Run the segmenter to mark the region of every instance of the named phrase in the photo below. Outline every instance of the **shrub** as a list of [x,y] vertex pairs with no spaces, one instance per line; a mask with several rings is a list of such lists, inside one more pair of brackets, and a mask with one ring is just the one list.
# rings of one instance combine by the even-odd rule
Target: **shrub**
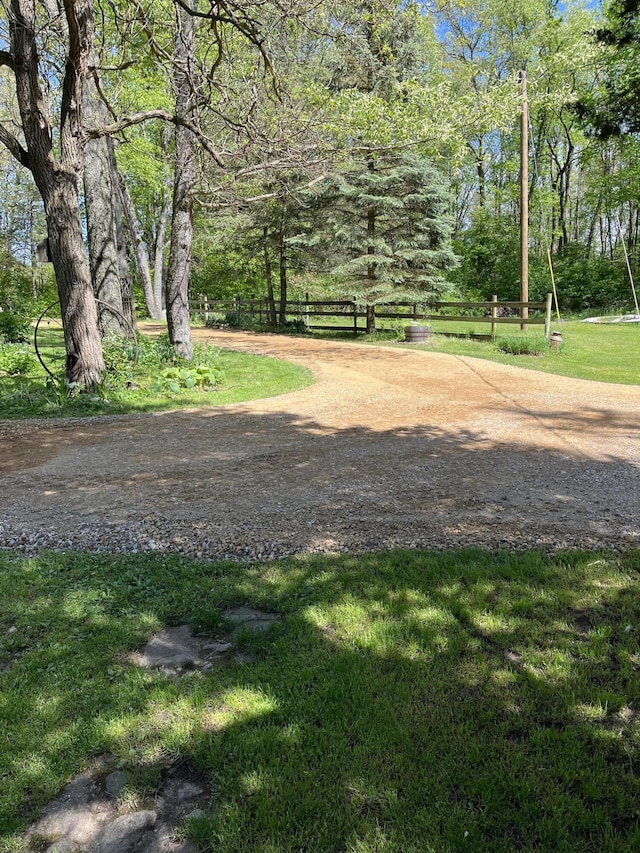
[[155,392],[181,393],[183,391],[197,387],[202,388],[212,388],[220,384],[224,375],[219,368],[209,366],[205,364],[192,364],[188,366],[180,367],[176,366],[166,368],[154,381],[151,386],[151,390]]
[[29,341],[31,332],[30,327],[30,317],[14,311],[13,310],[0,310],[0,340],[13,343],[23,343]]
[[103,339],[102,344],[105,369],[110,380],[120,383],[128,381],[131,377],[134,365],[138,356],[138,350],[135,340],[121,336],[109,335]]
[[224,323],[232,328],[241,329],[252,329],[256,324],[254,317],[251,315],[241,311],[230,311],[225,314]]
[[0,343],[0,374],[3,374],[12,376],[28,374],[37,363],[37,359],[32,350],[23,344],[5,343]]
[[526,336],[507,336],[500,338],[496,341],[496,348],[503,352],[514,355],[520,355],[539,356],[544,354],[548,348],[548,341],[542,336]]

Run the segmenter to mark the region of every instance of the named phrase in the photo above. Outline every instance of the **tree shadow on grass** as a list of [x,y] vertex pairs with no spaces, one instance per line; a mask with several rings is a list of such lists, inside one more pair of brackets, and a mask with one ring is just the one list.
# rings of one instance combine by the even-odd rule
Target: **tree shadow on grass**
[[[572,552],[551,558],[532,552],[516,555],[469,550],[439,554],[403,551],[359,556],[309,557],[256,565],[194,563],[173,557],[143,556],[122,558],[45,554],[31,561],[6,555],[0,564],[6,593],[2,609],[0,790],[5,790],[0,821],[8,839],[93,755],[109,750],[131,764],[150,762],[160,754],[189,755],[213,783],[211,811],[191,828],[204,848],[219,851],[388,851],[635,850],[638,844],[639,711],[640,553],[617,558]],[[159,626],[186,621],[217,632],[226,608],[243,603],[274,610],[284,617],[267,635],[244,635],[242,649],[252,662],[224,664],[206,676],[196,672],[177,682],[133,667],[126,656]],[[7,635],[6,621],[13,621],[17,631]]]

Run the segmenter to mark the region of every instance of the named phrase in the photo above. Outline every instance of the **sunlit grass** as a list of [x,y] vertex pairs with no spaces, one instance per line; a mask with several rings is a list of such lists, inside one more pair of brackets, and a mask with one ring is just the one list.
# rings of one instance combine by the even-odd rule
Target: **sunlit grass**
[[56,393],[50,379],[47,386],[44,371],[39,369],[31,375],[22,377],[0,377],[0,417],[13,418],[75,416],[103,414],[128,414],[167,411],[179,408],[195,408],[216,406],[285,394],[308,386],[313,380],[311,372],[300,366],[274,358],[222,350],[215,362],[224,375],[220,385],[209,388],[184,389],[177,393],[149,389],[153,382],[153,373],[142,368],[136,370],[131,387],[109,386],[107,380],[106,389],[95,394],[75,394],[70,397]]
[[[502,352],[490,341],[475,341],[471,338],[444,337],[441,332],[454,330],[449,328],[457,324],[439,324],[435,321],[433,325],[433,336],[420,349],[473,357],[550,373],[589,380],[627,384],[640,384],[640,324],[619,324],[609,325],[587,324],[576,321],[564,322],[551,326],[561,331],[563,340],[558,350],[548,349],[542,356],[512,355]],[[509,337],[520,334],[538,337],[540,333],[539,327],[532,327],[526,332],[521,332],[517,326],[507,327]],[[466,324],[460,331],[464,334],[475,331]]]
[[[435,553],[399,551],[381,554],[309,557],[252,565],[197,562],[158,554],[113,557],[47,553],[30,559],[4,552],[0,565],[0,849],[20,850],[22,832],[41,806],[96,755],[111,752],[133,775],[127,794],[133,801],[154,784],[153,768],[168,757],[189,757],[212,784],[211,810],[187,829],[205,850],[226,851],[459,851],[634,851],[640,844],[640,678],[640,554],[516,554],[470,550]],[[222,625],[225,608],[240,604],[263,607],[283,617],[268,634],[242,637],[241,646],[252,662],[230,662],[205,675],[196,672],[178,681],[134,667],[128,655],[162,626],[189,622],[195,627]]]
[[477,358],[549,373],[590,380],[626,384],[640,384],[640,324],[597,324],[583,323],[578,320],[554,322],[551,328],[561,332],[563,340],[558,349],[544,348],[541,354],[509,354],[499,349],[500,338],[515,339],[519,336],[530,337],[534,342],[533,349],[537,351],[543,326],[531,326],[522,332],[518,325],[498,326],[496,342],[474,338],[474,335],[487,335],[489,328],[487,324],[467,322],[444,322],[435,320],[429,323],[433,333],[424,344],[405,344],[401,323],[395,328],[381,331],[370,337],[363,335],[320,333],[320,337],[335,338],[355,344],[369,344],[416,349]]

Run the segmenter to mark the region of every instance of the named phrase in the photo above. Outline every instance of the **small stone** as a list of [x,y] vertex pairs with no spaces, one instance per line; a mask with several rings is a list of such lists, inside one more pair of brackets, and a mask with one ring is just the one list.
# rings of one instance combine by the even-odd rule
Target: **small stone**
[[208,643],[203,646],[204,650],[213,652],[218,654],[222,654],[232,648],[232,643],[228,642],[211,642],[213,643]]
[[144,810],[124,815],[118,818],[109,825],[103,834],[98,847],[99,853],[128,853],[141,838],[144,832],[149,829],[155,824],[157,816],[154,811]]
[[191,782],[184,782],[176,792],[176,800],[179,802],[184,802],[188,800],[197,798],[204,793],[204,789],[201,787]]
[[17,632],[17,626],[13,625],[8,629],[7,633],[11,635]]
[[128,778],[126,773],[120,770],[117,770],[108,775],[105,781],[105,788],[108,794],[114,798],[118,798],[121,794],[128,781]]

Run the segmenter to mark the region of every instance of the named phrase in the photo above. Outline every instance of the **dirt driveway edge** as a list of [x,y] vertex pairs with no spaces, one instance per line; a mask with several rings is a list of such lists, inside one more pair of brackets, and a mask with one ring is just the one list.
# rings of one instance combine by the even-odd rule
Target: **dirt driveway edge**
[[494,548],[627,548],[640,546],[640,388],[575,380],[473,359],[413,350],[228,331],[200,330],[196,334],[223,347],[287,359],[311,368],[317,381],[306,389],[279,397],[209,409],[145,415],[38,422],[0,422],[0,546],[33,552],[45,547],[112,552],[163,551],[213,558],[262,559],[303,552],[343,552],[400,547],[441,548],[472,545]]

